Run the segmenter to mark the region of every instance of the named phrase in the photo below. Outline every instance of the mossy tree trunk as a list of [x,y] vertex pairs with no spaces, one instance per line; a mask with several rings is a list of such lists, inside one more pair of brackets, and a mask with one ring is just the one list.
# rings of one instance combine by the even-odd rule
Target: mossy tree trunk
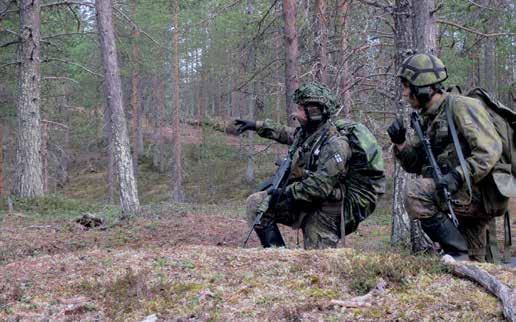
[[123,218],[133,215],[138,211],[140,206],[139,202],[136,182],[132,160],[123,103],[116,44],[113,23],[113,10],[111,0],[98,0],[95,2],[97,23],[101,48],[105,79],[104,80],[105,91],[107,99],[107,105],[110,110],[114,152],[119,180],[120,196],[120,201],[123,214]]
[[17,120],[15,170],[13,186],[13,194],[20,197],[32,197],[44,195],[42,171],[41,147],[40,84],[41,77],[40,70],[40,0],[20,0],[19,4],[20,22],[20,54],[19,87],[17,106]]

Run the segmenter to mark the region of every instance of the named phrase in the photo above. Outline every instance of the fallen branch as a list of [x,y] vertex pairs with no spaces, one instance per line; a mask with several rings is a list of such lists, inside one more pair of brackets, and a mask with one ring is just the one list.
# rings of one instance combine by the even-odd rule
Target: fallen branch
[[504,314],[507,320],[512,322],[516,322],[516,290],[499,281],[499,280],[484,270],[474,265],[467,265],[457,262],[450,255],[445,255],[442,260],[446,266],[451,268],[454,274],[460,277],[465,277],[478,283],[498,298],[502,303]]
[[345,301],[341,300],[331,300],[330,305],[353,308],[366,307],[372,306],[375,297],[384,293],[385,293],[386,282],[382,279],[380,279],[377,284],[370,292],[365,295],[356,297]]

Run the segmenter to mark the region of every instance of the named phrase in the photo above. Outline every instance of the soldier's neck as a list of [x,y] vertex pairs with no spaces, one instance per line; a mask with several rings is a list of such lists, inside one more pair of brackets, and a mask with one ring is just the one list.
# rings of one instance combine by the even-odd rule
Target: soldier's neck
[[435,93],[430,100],[423,109],[423,113],[428,114],[434,114],[442,103],[445,97],[443,94],[439,93]]

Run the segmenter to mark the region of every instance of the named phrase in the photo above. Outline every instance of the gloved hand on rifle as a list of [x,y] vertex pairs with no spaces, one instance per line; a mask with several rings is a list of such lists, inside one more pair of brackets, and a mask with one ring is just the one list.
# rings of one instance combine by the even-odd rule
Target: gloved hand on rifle
[[436,189],[437,187],[438,196],[444,200],[445,200],[444,195],[444,188],[452,195],[459,191],[463,183],[462,175],[455,169],[454,169],[448,173],[440,178],[439,182],[437,182]]
[[393,122],[389,127],[387,131],[392,142],[392,143],[397,144],[403,144],[405,141],[406,133],[406,129],[402,118],[396,118]]
[[237,129],[238,134],[241,134],[248,130],[251,130],[256,131],[256,123],[255,121],[247,120],[236,119],[233,124],[237,127],[236,131]]
[[285,189],[279,188],[277,189],[271,189],[267,190],[267,192],[271,197],[269,204],[269,208],[273,209],[278,205],[282,203],[287,203],[285,204],[290,205],[294,199],[292,193],[290,189]]

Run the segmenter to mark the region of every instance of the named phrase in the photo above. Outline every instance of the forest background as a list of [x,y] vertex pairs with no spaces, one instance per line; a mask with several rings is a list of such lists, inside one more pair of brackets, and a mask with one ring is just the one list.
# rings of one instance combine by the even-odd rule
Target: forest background
[[[505,104],[513,108],[516,101],[515,68],[516,63],[514,2],[507,0],[420,0],[330,0],[222,0],[124,1],[108,2],[1,0],[0,5],[0,193],[4,226],[9,227],[7,213],[29,214],[29,218],[72,218],[90,212],[110,222],[129,217],[144,217],[148,214],[206,212],[241,220],[244,201],[260,181],[270,176],[285,149],[251,134],[237,137],[231,122],[234,118],[255,119],[269,118],[293,125],[288,116],[293,107],[289,96],[299,84],[320,80],[337,93],[342,109],[339,116],[362,122],[371,129],[381,143],[388,166],[389,189],[373,219],[381,227],[380,242],[386,245],[411,245],[413,249],[423,248],[424,241],[416,224],[408,220],[399,196],[406,178],[392,159],[386,128],[395,115],[408,116],[409,108],[401,101],[400,85],[394,75],[407,50],[435,53],[446,63],[450,77],[446,84],[464,88],[485,87]],[[237,244],[246,227],[242,223],[240,231],[223,234],[224,243]],[[5,247],[1,259],[6,264],[21,255]],[[190,231],[181,238],[189,239],[194,234],[200,243],[207,240]],[[22,257],[35,251],[36,247],[27,246]],[[56,253],[44,247],[35,252]]]

